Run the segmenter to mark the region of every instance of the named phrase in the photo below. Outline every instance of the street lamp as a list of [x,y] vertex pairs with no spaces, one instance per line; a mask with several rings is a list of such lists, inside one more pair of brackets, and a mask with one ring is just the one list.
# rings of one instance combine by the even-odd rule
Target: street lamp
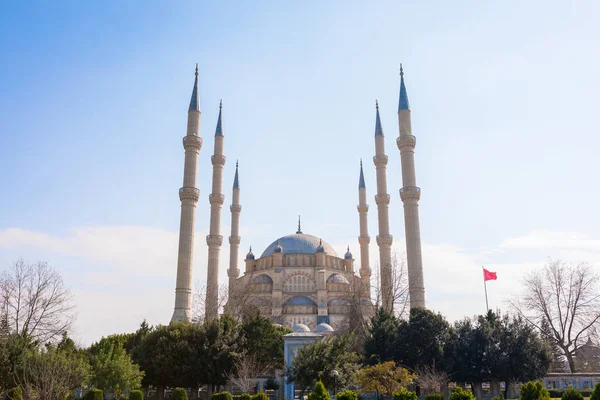
[[334,389],[334,397],[336,397],[337,381],[338,375],[339,377],[339,373],[337,370],[333,370],[331,373],[333,379]]

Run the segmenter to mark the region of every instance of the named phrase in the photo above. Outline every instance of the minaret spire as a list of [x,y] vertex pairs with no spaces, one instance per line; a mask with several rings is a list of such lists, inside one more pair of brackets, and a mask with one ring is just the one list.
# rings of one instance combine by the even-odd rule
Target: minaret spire
[[378,210],[378,222],[379,234],[377,237],[377,243],[379,247],[380,265],[380,269],[382,308],[392,313],[393,309],[393,295],[392,282],[391,247],[393,240],[389,227],[389,207],[390,197],[387,191],[387,178],[386,173],[388,158],[385,152],[384,136],[379,114],[379,106],[376,101],[375,154],[373,160],[376,168],[377,180],[377,194],[375,198]]
[[222,179],[223,171],[226,160],[224,153],[224,137],[222,125],[222,102],[220,102],[217,126],[215,131],[214,154],[211,158],[213,169],[212,192],[209,196],[209,200],[211,207],[209,236],[207,236],[208,254],[207,283],[205,314],[206,321],[218,317],[218,271],[221,245],[222,247],[223,237],[220,233],[220,226],[222,206],[224,202],[224,196],[222,193]]
[[359,214],[359,223],[360,233],[358,240],[360,247],[360,275],[363,288],[363,296],[370,299],[370,287],[371,269],[369,265],[369,249],[370,237],[368,233],[368,221],[367,217],[369,207],[367,203],[366,187],[364,179],[362,160],[361,158],[360,165],[359,190],[359,203],[357,207]]
[[183,187],[179,189],[179,196],[181,203],[181,211],[177,268],[175,304],[172,321],[191,321],[191,307],[192,277],[195,219],[196,206],[200,193],[196,186],[197,165],[199,153],[202,146],[202,140],[199,134],[201,112],[198,85],[198,65],[196,64],[195,78],[193,90],[188,113],[187,133],[183,140],[183,145],[185,152]]
[[298,215],[298,229],[296,233],[297,234],[301,234],[303,233],[301,229],[301,224],[300,215]]
[[400,151],[402,170],[402,176],[403,186],[400,190],[400,197],[404,204],[404,215],[408,272],[410,308],[425,308],[425,291],[424,287],[420,230],[418,203],[420,199],[421,190],[416,183],[416,178],[414,156],[414,151],[416,144],[416,138],[412,134],[411,115],[406,88],[404,81],[404,73],[401,65],[400,74],[401,78],[398,116],[399,128],[399,136],[397,140],[397,145]]
[[241,239],[239,231],[240,219],[240,215],[242,208],[240,204],[240,190],[238,172],[238,163],[236,160],[236,167],[232,193],[232,205],[230,206],[231,216],[231,234],[229,238],[230,250],[230,260],[228,273],[229,281],[229,296],[228,300],[230,304],[234,298],[236,281],[240,274],[240,271],[238,267],[238,255]]

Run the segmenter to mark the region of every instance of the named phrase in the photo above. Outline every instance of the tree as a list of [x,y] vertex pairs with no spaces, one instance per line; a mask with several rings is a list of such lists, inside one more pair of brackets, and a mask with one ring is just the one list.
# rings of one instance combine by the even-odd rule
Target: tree
[[420,387],[432,393],[439,393],[450,381],[450,377],[448,372],[436,368],[435,363],[430,365],[423,365],[415,369],[416,376],[418,377],[418,383]]
[[351,336],[343,335],[324,337],[321,341],[300,348],[290,367],[286,372],[287,377],[289,382],[295,383],[297,389],[301,390],[303,393],[311,387],[319,380],[329,387],[336,387],[343,388],[353,383],[357,372],[359,368],[358,362],[360,358],[358,355],[350,350],[353,345]]
[[[195,290],[192,296],[191,312],[192,316],[192,321],[198,323],[203,323],[205,319],[206,301],[206,282],[197,281]],[[228,284],[220,284],[218,291],[218,310],[222,310],[227,303],[228,295]]]
[[597,287],[598,275],[589,264],[583,263],[573,266],[559,260],[551,261],[541,269],[534,271],[527,275],[523,282],[524,294],[512,302],[513,308],[531,324],[537,328],[543,336],[560,349],[568,364],[571,373],[577,372],[575,361],[575,356],[578,350],[594,335],[600,315],[600,295]]
[[404,387],[408,386],[415,380],[417,376],[408,371],[406,368],[396,366],[392,360],[384,363],[366,367],[358,371],[357,381],[358,385],[365,391],[373,391],[383,395],[391,395]]
[[240,335],[244,342],[245,355],[251,357],[258,364],[257,368],[264,372],[269,372],[276,368],[278,369],[283,367],[284,360],[283,347],[284,349],[283,336],[284,335],[293,331],[283,326],[274,325],[270,319],[262,316],[257,310],[245,316],[242,321]]
[[[405,259],[394,252],[392,256],[390,270],[391,268],[391,299],[392,297],[394,315],[399,318],[403,318],[407,316],[410,304],[407,265]],[[375,269],[375,273],[373,276],[374,281],[372,286],[375,302],[378,308],[381,306],[382,292],[380,283],[381,281],[379,264],[376,262]]]
[[40,400],[48,400],[65,399],[70,391],[82,386],[89,376],[89,365],[85,357],[80,354],[76,354],[61,350],[55,344],[49,344],[40,350],[34,349],[27,352],[24,358],[23,366],[23,370],[18,377],[19,385],[23,387],[25,392],[29,394],[35,393],[36,398]]
[[28,336],[35,340],[43,342],[59,337],[70,328],[74,319],[71,293],[69,289],[65,287],[60,273],[45,262],[40,262],[33,264],[26,264],[22,259],[13,263],[10,269],[4,271],[0,277],[0,288],[2,313],[6,318],[10,331],[22,336]]
[[264,374],[266,370],[264,369],[265,365],[258,362],[256,356],[246,353],[245,353],[236,360],[233,371],[231,371],[226,375],[229,381],[240,389],[242,393],[251,393],[257,386],[257,382],[255,378],[259,375]]
[[408,321],[400,321],[397,331],[394,344],[394,360],[398,363],[412,369],[433,364],[443,367],[444,361],[444,348],[450,336],[451,329],[449,324],[445,318],[440,314],[424,309],[410,309],[410,317]]
[[101,347],[96,355],[92,356],[91,364],[92,368],[92,377],[91,381],[94,386],[101,388],[113,394],[116,399],[120,398],[124,393],[140,387],[144,373],[140,370],[138,365],[133,363],[130,356],[125,351],[122,345],[112,343],[107,340],[97,347]]
[[382,308],[378,308],[374,316],[371,320],[366,340],[364,345],[365,359],[367,363],[372,365],[392,360],[394,356],[394,343],[396,335],[400,322],[393,314],[388,312]]

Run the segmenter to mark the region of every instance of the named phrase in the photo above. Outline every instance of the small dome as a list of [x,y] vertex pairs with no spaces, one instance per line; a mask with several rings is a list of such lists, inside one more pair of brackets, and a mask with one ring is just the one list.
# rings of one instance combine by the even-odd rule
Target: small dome
[[332,283],[349,284],[349,281],[343,276],[339,274],[333,274],[327,279],[326,283]]
[[324,323],[321,323],[316,327],[314,332],[333,332],[334,330],[329,324],[322,322]]
[[348,299],[340,298],[335,298],[328,301],[328,306],[346,306],[350,305],[350,301]]
[[310,329],[304,324],[295,324],[293,327],[293,331],[296,332],[310,332]]
[[255,257],[252,251],[252,248],[250,247],[249,251],[246,256],[246,260],[254,260],[255,258]]
[[315,252],[318,253],[324,253],[325,251],[325,250],[322,244],[322,240],[319,240],[319,244],[316,249]]
[[273,251],[273,253],[282,253],[283,251],[283,249],[278,239],[277,244],[277,245]]
[[345,254],[344,258],[347,259],[351,259],[353,258],[352,254],[349,249],[349,245],[347,251]]

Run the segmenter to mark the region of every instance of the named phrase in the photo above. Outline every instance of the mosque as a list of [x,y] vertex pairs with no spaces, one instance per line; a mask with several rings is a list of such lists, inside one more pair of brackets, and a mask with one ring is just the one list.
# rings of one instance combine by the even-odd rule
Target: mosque
[[[349,249],[341,258],[325,240],[303,232],[299,218],[297,232],[278,237],[256,258],[251,248],[245,258],[245,268],[242,275],[238,263],[240,238],[239,229],[241,212],[239,171],[237,164],[233,184],[230,209],[231,215],[231,230],[229,238],[228,300],[225,311],[241,305],[254,307],[274,322],[303,331],[327,332],[343,329],[358,310],[362,318],[369,318],[374,311],[370,294],[371,269],[369,265],[369,246],[367,193],[361,160],[358,189],[358,207],[360,258],[360,267],[355,271],[354,258]],[[196,66],[195,79],[188,114],[187,133],[183,140],[185,155],[183,186],[179,191],[181,214],[174,312],[171,321],[191,321],[192,271],[196,204],[201,196],[196,184],[198,158],[202,145],[200,134],[200,100],[198,84],[198,67]],[[402,183],[400,197],[404,205],[404,215],[410,303],[411,308],[425,308],[418,206],[421,192],[416,183],[414,160],[415,138],[412,134],[410,110],[402,66],[398,109],[399,135],[396,141],[400,153],[402,169]],[[209,319],[218,317],[219,261],[223,238],[220,229],[221,211],[226,198],[222,192],[223,169],[225,164],[222,108],[220,104],[211,161],[213,168],[212,193],[208,196],[211,207],[209,234],[206,238],[208,249],[207,289],[204,316]],[[374,135],[375,147],[374,161],[377,177],[377,193],[374,199],[377,206],[378,232],[376,239],[379,251],[381,307],[393,311],[391,248],[393,238],[389,231],[389,201],[386,172],[388,157],[385,152],[385,138],[380,119],[379,106],[376,102],[375,129]]]

